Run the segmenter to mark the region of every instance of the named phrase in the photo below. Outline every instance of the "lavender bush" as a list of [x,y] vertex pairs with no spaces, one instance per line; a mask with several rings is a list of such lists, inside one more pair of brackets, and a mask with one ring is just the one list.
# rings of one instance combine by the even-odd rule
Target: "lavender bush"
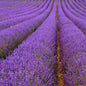
[[82,8],[86,9],[86,6],[81,3],[80,2],[79,0],[75,0],[77,4],[79,4]]
[[[24,15],[30,14],[35,12],[41,9],[42,7],[43,9],[43,5],[44,7],[47,1],[43,1],[42,3],[42,1],[39,3],[40,2],[36,3],[35,8],[34,6],[28,7],[30,8],[26,10],[22,10],[25,12],[21,12],[15,15],[16,14],[13,15],[8,16],[10,17],[6,17],[12,19],[14,17],[18,17]],[[6,20],[6,19],[5,18],[5,20]]]
[[75,7],[73,3],[72,4],[70,0],[65,0],[65,4],[67,8],[67,10],[68,8],[70,12],[75,15],[78,16],[83,19],[86,19],[86,14],[80,10]]
[[[4,1],[1,0],[0,3],[0,86],[86,86],[86,58],[85,60],[86,54],[86,1],[84,0],[17,0],[10,0]],[[3,7],[2,5],[1,3],[3,3]]]
[[49,5],[49,1],[48,1],[43,8],[42,8],[36,12],[29,14],[31,15],[28,14],[17,17],[7,20],[0,22],[0,27],[1,29],[0,30],[2,30],[11,26],[13,26],[17,24],[25,21],[25,23],[27,19],[28,20],[37,16],[41,14],[43,14],[43,12],[45,12]]
[[[38,7],[41,4],[41,2],[40,3],[39,2],[38,3],[36,2],[34,4],[30,3],[28,4],[28,1],[27,4],[22,3],[25,5],[23,6],[22,5],[20,6],[20,3],[19,6],[13,8],[11,7],[11,8],[2,9],[0,10],[1,11],[0,17],[2,17],[2,20],[6,20],[8,18],[9,19],[10,17],[12,18],[13,17],[17,16],[18,14],[21,14],[21,13],[28,12],[28,9],[30,11],[32,10],[39,7]],[[19,6],[20,6],[20,7]],[[15,8],[15,9],[14,9]]]
[[86,72],[85,66],[86,66],[85,62],[86,52],[86,45],[85,45],[86,43],[85,36],[81,30],[74,25],[76,24],[73,24],[71,20],[68,19],[65,15],[64,11],[62,10],[60,0],[58,3],[58,19],[59,33],[60,49],[61,58],[61,62],[63,67],[63,80],[65,85],[68,86],[85,86],[86,84],[86,76],[85,78],[86,73],[85,70]]
[[82,6],[75,2],[75,0],[72,0],[72,3],[79,9],[84,12],[86,12],[86,11]]
[[33,32],[34,32],[35,29],[46,19],[49,14],[51,10],[52,4],[52,0],[49,6],[45,12],[38,16],[33,19],[27,21],[14,26],[5,30],[2,30],[0,33],[1,33],[0,36],[1,41],[0,44],[1,51],[0,52],[0,57],[6,56],[8,53],[9,51],[10,53],[12,48],[13,50],[13,48],[18,46],[18,44],[22,42],[25,38]]
[[29,37],[24,41],[23,42],[22,44],[18,46],[18,48],[14,50],[14,51],[11,55],[6,58],[6,60],[1,59],[0,66],[0,85],[2,85],[17,86],[55,86],[57,85],[57,81],[56,70],[57,64],[56,57],[57,57],[56,53],[56,49],[57,41],[56,43],[57,38],[56,17],[55,19],[56,15],[55,13],[56,9],[56,0],[52,6],[53,8],[50,14],[40,27]]
[[78,28],[85,34],[86,34],[86,23],[85,19],[83,19],[79,17],[72,14],[66,7],[64,1],[60,2],[62,3],[62,8],[66,16],[73,21],[74,24],[77,25]]

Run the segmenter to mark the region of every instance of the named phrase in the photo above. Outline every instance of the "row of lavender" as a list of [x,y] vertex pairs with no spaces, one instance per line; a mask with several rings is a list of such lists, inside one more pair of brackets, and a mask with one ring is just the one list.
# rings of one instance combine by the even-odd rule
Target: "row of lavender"
[[[33,2],[27,2],[20,5],[20,3],[18,6],[9,8],[1,9],[1,14],[0,15],[2,18],[2,20],[6,20],[10,18],[14,18],[20,16],[21,15],[25,15],[23,14],[27,15],[25,14],[30,14],[30,13],[38,10],[43,7],[44,2],[45,1],[39,1],[41,2],[37,1],[38,2],[35,1]],[[41,4],[42,2],[43,4]]]
[[[21,4],[21,2],[16,0],[15,1],[11,0],[12,1],[7,0],[9,1],[1,0],[0,1],[0,9],[6,8],[9,7],[17,5],[16,6],[19,4]],[[6,3],[7,3],[7,4],[6,5]]]
[[[56,0],[51,0],[50,4],[46,11],[40,15],[39,16],[39,17],[33,19],[37,19],[39,20],[38,25],[41,22],[44,16],[48,15],[49,12],[50,14],[44,22],[39,26],[35,32],[34,32],[23,41],[22,44],[19,45],[18,48],[15,49],[12,54],[7,57],[6,58],[5,60],[3,59],[0,60],[0,86],[56,86],[57,84],[57,72],[56,74],[57,68],[57,54],[56,56],[57,50],[57,35],[56,18]],[[33,20],[34,21],[30,23],[32,23],[35,21]],[[26,30],[25,35],[27,32]],[[9,31],[8,31],[9,33],[11,32]],[[24,33],[23,31],[22,34]],[[18,32],[17,35],[19,34]]]
[[[48,7],[49,6],[49,1],[47,1],[47,3],[46,2],[45,3],[43,3],[43,5],[37,9],[37,10],[36,9],[34,10],[34,9],[32,9],[33,10],[33,12],[30,11],[28,8],[27,14],[26,11],[24,13],[20,13],[19,15],[15,16],[12,15],[12,18],[7,17],[9,18],[8,20],[5,20],[0,23],[0,27],[1,29],[0,30],[2,30],[23,22],[27,22],[27,20],[30,20],[32,18],[36,17],[37,16],[43,13]],[[45,4],[46,3],[46,4]],[[36,10],[36,11],[35,11]]]
[[[86,38],[85,34],[82,33],[86,30],[86,22],[85,17],[86,19],[85,15],[86,17],[85,13],[86,14],[85,12],[80,12],[82,11],[74,6],[79,5],[79,0],[58,0],[58,16],[57,14],[58,18],[58,23],[59,37],[60,47],[60,51],[61,57],[60,57],[63,68],[63,79],[64,85],[69,86],[86,86]],[[80,4],[85,7],[83,4],[83,0]],[[85,10],[83,7],[82,9],[85,11]],[[75,2],[77,3],[74,3]],[[77,5],[74,5],[75,4]],[[78,12],[75,12],[76,11]]]
[[[86,10],[85,10],[86,8],[82,3],[79,3],[79,1],[78,0],[71,0],[71,2],[69,0],[68,1],[67,0],[62,1],[62,8],[65,8],[63,10],[65,14],[83,33],[86,34]],[[72,9],[69,3],[70,2],[72,6]],[[74,7],[75,5],[76,7]],[[82,9],[84,9],[82,10]],[[74,7],[74,8],[73,7]],[[78,7],[78,8],[77,7]]]
[[[28,20],[24,20],[24,19],[22,16],[19,21],[18,19],[17,21],[16,17],[15,19],[10,19],[9,20],[0,22],[1,25],[0,30],[1,28],[0,35],[0,56],[1,58],[7,56],[10,52],[14,50],[14,48],[18,46],[18,44],[20,44],[27,36],[32,35],[30,34],[36,30],[38,26],[40,26],[45,19],[46,19],[49,14],[51,10],[52,4],[53,1],[49,0],[48,0],[46,4],[44,4],[46,5],[42,7],[44,8],[42,8],[38,11],[38,15],[37,13],[36,15],[37,12],[33,13],[32,12],[32,16],[35,15],[33,16],[35,17],[31,17],[31,16],[31,15],[28,15],[24,17],[28,18],[26,17],[29,16],[29,19]],[[12,22],[9,21],[12,20],[15,22],[10,21]],[[23,18],[23,21],[20,20],[22,20]],[[13,26],[10,26],[11,25]]]

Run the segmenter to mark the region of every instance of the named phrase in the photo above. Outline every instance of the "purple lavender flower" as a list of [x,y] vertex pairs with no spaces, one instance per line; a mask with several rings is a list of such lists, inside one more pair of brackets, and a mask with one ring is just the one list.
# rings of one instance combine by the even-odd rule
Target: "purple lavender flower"
[[85,66],[86,66],[85,62],[86,52],[86,42],[85,38],[86,38],[82,31],[65,15],[65,13],[66,9],[65,11],[63,10],[66,8],[67,9],[65,6],[64,6],[65,8],[63,8],[62,6],[63,4],[65,5],[64,1],[61,1],[59,0],[58,5],[58,23],[59,35],[60,47],[61,61],[63,68],[63,80],[65,85],[70,86],[85,86],[86,84],[86,76],[85,78],[86,73],[85,70],[86,72]]
[[[56,17],[56,2],[57,1],[51,0],[49,9],[46,11],[50,13],[46,20],[42,23],[40,27],[38,27],[38,29],[29,36],[14,50],[12,54],[8,56],[5,60],[3,59],[1,59],[0,64],[0,85],[4,85],[23,86],[56,86],[57,84],[57,73],[56,75],[57,67],[57,57],[56,53],[57,49],[56,50],[57,42],[56,43],[57,36]],[[48,11],[50,8],[50,12]],[[45,14],[47,14],[46,12]],[[55,16],[53,16],[54,14]],[[42,19],[41,17],[40,19]],[[40,23],[40,20],[39,21]]]
[[2,30],[0,33],[1,33],[0,36],[0,42],[1,40],[0,45],[0,57],[2,58],[4,56],[9,55],[7,54],[11,53],[11,50],[12,52],[14,48],[18,46],[18,44],[19,44],[28,36],[37,29],[38,26],[46,19],[50,12],[52,4],[52,2],[51,2],[47,9],[40,15],[36,16],[34,19],[31,19],[19,24],[7,29]]

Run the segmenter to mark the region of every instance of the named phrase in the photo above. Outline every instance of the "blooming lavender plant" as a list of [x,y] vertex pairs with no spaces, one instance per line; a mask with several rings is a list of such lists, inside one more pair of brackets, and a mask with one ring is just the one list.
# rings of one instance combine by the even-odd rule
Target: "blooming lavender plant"
[[47,2],[44,7],[39,10],[36,12],[32,13],[29,15],[30,14],[19,16],[20,17],[16,17],[12,19],[7,20],[0,22],[0,30],[2,30],[9,27],[17,24],[25,21],[35,17],[43,13],[44,12],[45,12],[49,5],[49,2]]
[[74,1],[76,0],[72,0],[72,3],[79,9],[84,12],[86,12],[86,10],[76,2]]
[[[80,0],[75,0],[77,4],[78,4],[83,8],[84,8],[85,11],[86,7],[86,6],[79,1]],[[86,3],[85,0],[84,3]]]
[[58,5],[58,17],[59,35],[60,47],[61,61],[63,68],[63,80],[65,85],[68,86],[85,86],[86,84],[86,76],[85,78],[86,73],[85,70],[86,72],[85,66],[86,66],[85,62],[86,52],[86,48],[85,44],[86,44],[85,36],[81,30],[74,25],[76,24],[72,24],[74,23],[66,17],[64,11],[62,10],[60,0],[59,0]]
[[[26,14],[29,14],[36,11],[41,8],[41,6],[44,6],[44,2],[41,1],[40,3],[38,2],[38,3],[36,2],[36,3],[34,3],[34,4],[30,5],[31,3],[27,4],[24,5],[25,6],[19,7],[20,9],[14,9],[14,10],[12,9],[12,11],[10,11],[11,9],[10,9],[7,11],[5,9],[4,10],[2,9],[2,11],[4,11],[7,12],[8,14],[6,14],[6,16],[3,15],[3,13],[5,14],[4,12],[2,12],[1,16],[2,15],[2,20],[10,19],[10,18],[14,18],[20,16],[20,15],[26,15]],[[18,8],[17,6],[16,8]],[[27,6],[27,5],[29,5]],[[46,2],[46,1],[45,1]],[[42,3],[42,4],[41,3]],[[8,15],[8,16],[7,16]],[[4,17],[3,16],[4,16]]]
[[86,19],[86,13],[82,12],[81,10],[76,8],[73,3],[72,4],[70,0],[64,0],[65,2],[65,4],[68,10],[73,14],[80,17],[80,18],[85,19]]
[[53,5],[53,1],[51,7],[53,7],[53,8],[50,14],[40,27],[20,45],[19,45],[17,49],[15,49],[13,53],[6,58],[5,60],[1,59],[0,66],[0,85],[7,85],[11,86],[11,85],[15,86],[19,85],[17,86],[55,86],[57,85],[57,81],[56,70],[57,64],[56,57],[57,57],[56,53],[56,49],[57,41],[56,43],[57,38],[57,34],[56,21],[56,0],[54,4]]
[[86,25],[85,21],[86,23],[85,19],[83,19],[72,14],[66,7],[64,1],[60,2],[62,3],[62,8],[66,16],[73,21],[74,24],[77,25],[80,30],[85,34],[86,34]]
[[8,53],[9,51],[10,53],[12,48],[13,50],[13,48],[18,46],[18,44],[22,42],[26,37],[36,30],[37,27],[46,19],[49,14],[51,10],[52,4],[52,0],[49,6],[46,10],[45,12],[40,15],[39,15],[33,19],[27,21],[19,24],[10,28],[6,29],[7,30],[2,30],[0,33],[1,33],[0,36],[1,41],[0,44],[0,49],[1,47],[0,53],[0,57],[6,56]]
[[42,3],[42,0],[39,4],[39,2],[35,4],[37,5],[30,7],[29,6],[27,10],[22,10],[25,12],[21,12],[15,15],[10,15],[9,18],[17,17],[23,15],[30,14],[37,11],[43,7],[46,3],[48,1],[43,1]]
[[85,1],[81,1],[79,0],[80,3],[83,3],[81,4],[85,6],[86,5],[86,1],[84,0]]

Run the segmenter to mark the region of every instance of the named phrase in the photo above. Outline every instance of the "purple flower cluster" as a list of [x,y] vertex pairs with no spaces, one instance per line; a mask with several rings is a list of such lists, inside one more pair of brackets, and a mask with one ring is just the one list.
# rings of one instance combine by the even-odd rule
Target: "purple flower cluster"
[[31,33],[35,31],[38,26],[40,26],[41,23],[42,25],[42,23],[47,17],[51,11],[52,3],[54,1],[51,1],[51,2],[46,10],[41,14],[35,17],[36,18],[31,18],[31,19],[24,22],[18,24],[10,27],[10,28],[5,29],[1,31],[0,32],[0,42],[1,40],[0,45],[0,55],[1,59],[2,57],[7,55],[9,53],[16,47],[19,45],[17,44],[20,44],[27,36],[31,35]]
[[0,1],[0,86],[64,86],[86,86],[86,0],[21,0],[17,1],[17,0],[9,2],[11,0],[6,0],[8,1]]
[[[45,4],[47,1],[43,1],[43,2],[42,1],[41,2],[36,2],[37,3],[31,4],[31,3],[26,3],[26,4],[24,4],[24,6],[21,6],[21,7],[16,7],[21,9],[17,9],[15,8],[15,9],[14,8],[9,9],[9,11],[6,11],[8,13],[7,15],[9,16],[5,16],[4,18],[2,13],[2,20],[8,20],[9,19],[15,18],[20,16],[28,15],[39,10],[39,9],[41,9]],[[8,12],[11,10],[11,13]],[[6,9],[2,10],[5,11]],[[12,9],[14,9],[13,11]],[[34,6],[33,5],[34,5]],[[4,12],[3,13],[4,13]]]
[[[67,1],[66,0],[62,1],[64,0],[59,0],[58,3],[58,21],[59,37],[60,47],[61,61],[63,68],[63,80],[65,85],[68,86],[86,86],[86,37],[84,33],[83,35],[83,32],[71,21],[73,19],[77,17],[73,17],[75,15],[71,12],[69,11],[71,10],[67,10],[71,8],[67,8],[66,5]],[[70,13],[71,15],[67,14]],[[71,16],[72,14],[73,16]],[[71,18],[71,20],[69,19]],[[70,18],[69,17],[70,15]]]
[[[39,26],[35,32],[34,32],[23,41],[12,53],[12,54],[7,57],[6,58],[5,60],[3,59],[0,60],[0,86],[56,86],[57,84],[57,73],[56,75],[57,67],[57,35],[56,18],[56,0],[51,0],[49,8],[46,9],[48,9],[46,13],[46,15],[42,14],[45,16],[46,16],[48,11],[49,14],[49,10],[51,10],[49,15],[45,21]],[[41,16],[38,18],[41,19],[44,17],[40,18]],[[40,21],[39,22],[40,24]]]
[[15,25],[26,21],[31,19],[39,15],[43,14],[44,11],[45,13],[46,7],[47,9],[49,5],[49,1],[45,4],[44,5],[44,6],[40,8],[41,9],[32,13],[29,13],[21,15],[20,16],[11,18],[12,19],[5,20],[1,22],[0,23],[0,27],[1,29],[0,30],[2,30]]
[[[61,3],[62,4],[62,7],[65,14],[83,33],[86,34],[86,16],[83,16],[82,14],[80,14],[82,12],[74,14],[69,10],[69,8],[66,7],[66,3],[65,2],[66,0],[63,0]],[[86,12],[84,12],[84,15],[85,15]],[[75,1],[78,1],[78,0]],[[86,10],[84,9],[86,11]],[[73,1],[73,0],[72,0]],[[82,16],[81,15],[82,15]]]
[[76,7],[77,8],[81,10],[82,12],[86,12],[86,10],[82,8],[84,8],[84,7],[76,2],[76,0],[72,0],[72,2]]
[[83,19],[86,19],[86,14],[82,11],[81,10],[76,8],[74,4],[73,5],[72,1],[68,0],[64,0],[65,2],[65,6],[66,4],[67,10],[68,8],[70,12],[76,16],[77,16]]
[[[36,3],[30,2],[26,2],[22,3],[24,2],[20,3],[14,2],[18,4],[13,6],[14,7],[10,6],[12,7],[1,8],[0,11],[1,12],[0,16],[5,18],[2,19],[8,18],[7,17],[15,15],[16,17],[16,14],[19,14],[27,11],[35,8],[41,4],[37,2]],[[7,2],[5,1],[6,2],[2,4],[8,4],[9,2],[8,0]]]
[[[85,6],[86,5],[86,1],[84,0],[84,2],[82,4],[80,0],[75,0],[77,4],[79,4],[83,8],[84,8],[84,11],[86,9],[86,6]],[[84,4],[83,4],[84,3]]]

